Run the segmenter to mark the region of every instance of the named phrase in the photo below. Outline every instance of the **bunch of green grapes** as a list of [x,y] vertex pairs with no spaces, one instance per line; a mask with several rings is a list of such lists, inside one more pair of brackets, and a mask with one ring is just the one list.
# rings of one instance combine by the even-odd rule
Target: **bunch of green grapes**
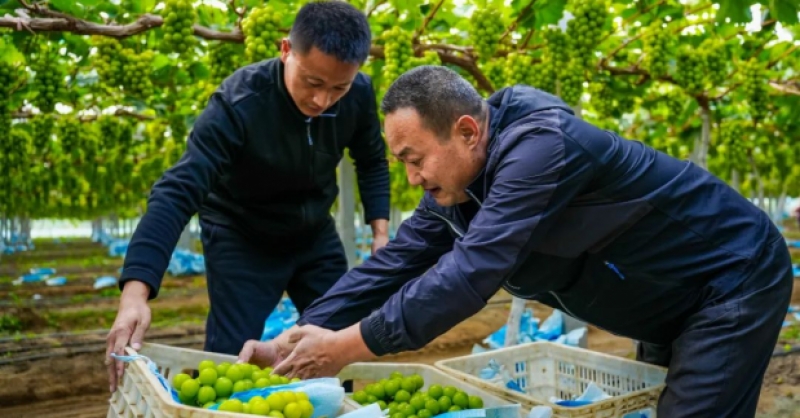
[[507,55],[504,73],[504,86],[513,86],[517,84],[527,84],[529,80],[532,67],[532,58],[524,52],[512,52]]
[[117,147],[119,137],[120,137],[122,129],[121,124],[118,117],[110,115],[100,115],[96,122],[100,132],[100,141],[99,145],[102,151],[106,153]]
[[574,17],[567,22],[567,36],[571,44],[570,52],[577,65],[579,65],[583,68],[587,68],[592,65],[592,60],[594,56],[594,51],[601,39],[604,30],[605,24],[609,14],[607,0],[575,0],[568,3],[567,8]]
[[713,87],[722,85],[727,80],[727,66],[728,58],[724,44],[718,39],[710,39],[705,40],[698,48],[705,57],[706,64],[707,68],[706,72],[706,76],[708,84]]
[[242,27],[245,37],[245,50],[247,59],[251,62],[255,62],[275,57],[279,55],[278,42],[283,36],[280,30],[284,16],[281,12],[276,10],[269,4],[251,9],[251,12],[242,21]]
[[[0,162],[2,162],[2,166],[10,172],[15,172],[19,174],[26,172],[29,165],[30,154],[31,138],[27,131],[20,129],[12,129],[8,138],[9,139],[0,149]],[[4,138],[0,137],[0,143]]]
[[576,105],[580,102],[583,92],[584,68],[581,64],[581,61],[577,59],[571,59],[562,72],[559,77],[560,85],[560,96],[568,105],[572,106]]
[[669,118],[677,118],[682,114],[684,109],[686,105],[690,98],[679,89],[672,89],[666,93],[663,97],[664,101],[663,102],[668,112]]
[[52,141],[51,139],[55,123],[54,117],[50,114],[37,114],[30,121],[33,132],[33,142],[34,152],[41,155],[46,153],[50,150]]
[[151,139],[152,143],[152,148],[157,154],[163,146],[166,139],[166,134],[167,124],[161,119],[159,119],[146,124],[145,129],[146,136]]
[[680,86],[684,88],[687,93],[696,94],[700,92],[704,89],[704,83],[707,71],[706,62],[704,55],[690,46],[685,46],[678,51],[676,58],[677,69],[676,80]]
[[[482,72],[488,79],[496,91],[503,88],[505,84],[505,80],[504,69],[506,65],[506,59],[503,57],[480,63],[478,64]],[[477,82],[473,83],[478,87],[477,86]]]
[[496,8],[480,8],[475,10],[469,20],[470,28],[470,34],[474,41],[473,43],[479,57],[484,59],[488,59],[494,55],[497,50],[500,39],[506,29],[503,20],[501,12]]
[[768,109],[767,75],[765,66],[759,62],[756,58],[752,58],[748,61],[743,63],[742,68],[742,87],[745,93],[750,108],[750,112],[752,119],[757,121],[764,118]]
[[9,137],[11,127],[11,112],[9,100],[11,87],[16,84],[16,69],[10,64],[0,60],[0,142]]
[[544,32],[544,54],[543,61],[549,64],[555,72],[559,68],[563,68],[569,60],[569,56],[568,52],[569,48],[567,35],[558,28],[547,28]]
[[117,144],[123,152],[128,151],[131,146],[133,142],[134,127],[133,124],[126,120],[119,121],[119,135],[117,139]]
[[126,93],[132,96],[147,100],[153,96],[154,90],[152,82],[150,78],[152,63],[156,55],[151,49],[138,54],[133,49],[127,48],[122,51],[123,63],[123,73],[121,81]]
[[441,60],[438,53],[434,51],[428,50],[423,52],[423,55],[420,57],[411,57],[412,67],[428,65],[441,65]]
[[218,42],[211,45],[209,49],[210,73],[210,78],[212,83],[217,85],[234,72],[242,65],[243,53],[241,45],[228,42]]
[[612,115],[616,108],[613,98],[613,92],[609,87],[607,80],[605,81],[592,82],[589,86],[589,92],[591,96],[591,106],[597,111],[600,116],[605,117]]
[[165,6],[163,11],[164,21],[162,28],[164,34],[164,38],[161,44],[165,52],[175,52],[179,54],[183,54],[189,51],[196,43],[193,33],[193,26],[197,16],[191,0],[165,0]]
[[667,74],[670,57],[670,49],[672,42],[672,37],[666,26],[658,19],[648,27],[643,38],[643,48],[644,58],[642,62],[642,68],[649,72],[653,78],[658,78]]
[[412,34],[398,26],[394,26],[382,34],[382,38],[385,39],[385,64],[383,68],[383,74],[386,84],[390,84],[402,74],[411,68],[411,58],[415,56],[412,43]]
[[[558,78],[556,70],[549,61],[545,61],[533,65],[529,71],[528,84],[544,91],[555,94],[557,90],[557,82]],[[548,54],[545,53],[544,59],[547,59]]]
[[122,51],[123,47],[119,40],[107,36],[93,35],[91,38],[92,43],[97,47],[97,56],[94,61],[100,81],[107,87],[111,88],[121,86],[124,75],[124,65],[122,57]]
[[32,64],[32,68],[35,73],[35,83],[38,88],[38,95],[34,98],[33,103],[42,113],[50,113],[54,110],[57,98],[63,89],[64,75],[59,65],[57,58],[57,54],[50,49],[49,45],[43,43],[37,58]]
[[64,116],[59,121],[59,133],[58,137],[63,153],[69,155],[76,155],[80,152],[82,143],[81,138],[81,123],[77,118],[70,116]]

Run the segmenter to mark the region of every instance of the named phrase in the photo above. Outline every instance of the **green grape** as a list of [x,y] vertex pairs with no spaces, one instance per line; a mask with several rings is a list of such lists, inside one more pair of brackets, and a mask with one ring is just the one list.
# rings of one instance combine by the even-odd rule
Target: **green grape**
[[642,67],[654,78],[662,77],[668,73],[668,69],[670,57],[670,49],[673,37],[659,19],[648,27],[643,38],[643,49],[644,57],[642,63]]
[[164,35],[163,41],[161,45],[165,53],[174,52],[181,54],[186,54],[197,42],[194,36],[194,31],[193,26],[197,16],[196,12],[193,6],[193,2],[189,0],[165,0],[165,6],[163,10],[164,22],[162,28]]
[[[496,91],[504,87],[505,87],[505,79],[504,70],[507,59],[503,57],[501,58],[497,58],[483,63],[479,63],[479,66],[483,73],[488,79]],[[477,80],[473,83],[477,88]]]
[[154,88],[150,76],[152,63],[156,55],[151,49],[138,54],[133,49],[125,48],[121,52],[124,59],[122,80],[122,84],[126,93],[132,96],[146,100],[151,99],[154,94]]
[[528,84],[544,91],[555,94],[557,90],[557,82],[558,78],[556,69],[548,59],[548,55],[546,52],[544,58],[545,61],[533,65],[528,75]]
[[560,96],[568,105],[573,106],[579,103],[583,93],[584,70],[579,61],[581,60],[573,59],[566,65],[565,70],[560,77]]
[[279,49],[277,43],[283,36],[280,30],[282,21],[284,17],[282,12],[276,10],[269,4],[251,9],[251,12],[242,21],[242,29],[245,36],[245,50],[246,58],[251,62],[256,62],[275,57],[279,55]]
[[676,80],[680,86],[684,88],[688,94],[696,94],[702,91],[704,87],[704,81],[707,70],[705,57],[700,53],[690,46],[684,45],[678,52],[676,58],[677,69]]
[[56,53],[50,49],[48,44],[41,45],[39,54],[37,58],[33,63],[31,67],[35,73],[35,84],[38,88],[38,94],[33,100],[33,104],[43,113],[50,113],[54,110],[57,98],[63,89],[64,74],[59,66]]
[[743,78],[742,87],[747,99],[749,105],[751,118],[756,121],[761,120],[765,117],[768,109],[768,103],[767,80],[766,67],[755,58],[753,58],[748,61],[744,62],[742,66],[742,74]]
[[169,124],[171,132],[172,137],[176,146],[181,154],[185,148],[188,133],[185,121],[183,115],[174,114],[169,117]]
[[569,42],[566,34],[557,28],[547,28],[544,32],[544,49],[546,57],[543,61],[548,63],[552,68],[555,73],[558,68],[563,68],[569,61],[568,47]]
[[501,12],[496,8],[480,8],[474,11],[469,21],[470,27],[469,31],[474,40],[475,48],[479,57],[487,59],[493,56],[497,50],[500,39],[506,29]]
[[532,69],[532,58],[523,52],[512,52],[507,55],[504,73],[504,85],[509,86],[513,86],[519,84],[526,84],[530,77],[530,73]]
[[118,40],[107,36],[93,35],[91,38],[92,43],[97,47],[97,56],[94,61],[100,81],[108,88],[114,88],[121,85],[124,77],[124,67],[122,53],[123,46]]
[[414,56],[411,34],[396,25],[382,34],[382,38],[385,39],[385,64],[383,68],[383,73],[384,81],[387,85],[390,84],[402,74],[411,69],[411,60]]
[[108,152],[111,150],[116,148],[118,144],[118,140],[122,132],[122,128],[119,120],[117,117],[110,115],[100,115],[96,122],[100,131],[100,141],[99,145],[103,152]]
[[16,70],[12,65],[4,61],[0,61],[0,141],[3,141],[9,138],[9,134],[11,130],[11,111],[9,102],[10,90],[12,86],[16,85],[17,81],[15,76]]
[[425,51],[422,57],[414,57],[410,58],[409,69],[420,66],[429,65],[440,65],[441,61],[438,54],[434,51]]
[[607,0],[575,0],[568,3],[567,10],[575,17],[567,22],[567,37],[572,45],[569,50],[572,59],[575,60],[575,64],[583,68],[589,68],[593,63],[595,49],[601,40],[607,18],[609,14]]
[[125,120],[119,121],[119,135],[117,138],[117,146],[119,146],[121,150],[128,150],[133,142],[133,132],[134,128],[131,123]]
[[209,49],[210,75],[211,83],[218,85],[226,78],[231,75],[234,71],[242,65],[243,53],[241,45],[228,42],[218,42],[213,44]]

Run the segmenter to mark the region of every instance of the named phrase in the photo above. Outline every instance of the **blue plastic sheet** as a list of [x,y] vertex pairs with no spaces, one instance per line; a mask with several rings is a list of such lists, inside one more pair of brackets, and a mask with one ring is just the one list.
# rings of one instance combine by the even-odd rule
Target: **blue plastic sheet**
[[[534,316],[532,310],[529,308],[522,313],[518,327],[518,332],[516,344],[521,344],[539,341],[550,341],[568,344],[573,339],[568,339],[563,336],[564,324],[563,314],[557,310],[543,322],[539,326],[539,319]],[[489,336],[483,342],[492,350],[504,347],[505,343],[507,328],[507,324]],[[576,341],[575,343],[571,345],[577,345]]]
[[261,338],[261,341],[267,341],[275,338],[288,329],[294,326],[299,317],[297,310],[289,298],[283,298],[265,321],[264,327]]
[[[196,275],[206,273],[204,255],[182,249],[176,249],[172,255],[167,270],[170,275],[175,276]],[[104,232],[99,232],[92,235],[92,241],[100,243],[108,248],[108,253],[110,257],[125,257],[130,241],[127,239],[121,239],[115,238]]]

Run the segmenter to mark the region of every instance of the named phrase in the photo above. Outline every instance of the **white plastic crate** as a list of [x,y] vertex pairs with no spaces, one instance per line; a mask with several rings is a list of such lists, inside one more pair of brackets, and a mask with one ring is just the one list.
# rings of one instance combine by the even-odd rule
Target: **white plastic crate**
[[[137,360],[127,363],[122,383],[111,397],[107,418],[121,417],[128,418],[232,418],[236,417],[251,418],[255,415],[211,410],[188,406],[176,402],[147,367],[145,360]],[[236,356],[226,355],[164,345],[145,343],[139,352],[126,348],[126,354],[131,355],[139,354],[147,357],[157,364],[160,373],[170,381],[178,373],[195,370],[200,361],[208,359],[217,363],[225,361],[232,363],[238,361]],[[353,411],[362,407],[346,396],[339,415]]]
[[[654,417],[659,396],[664,388],[667,369],[660,367],[592,351],[549,342],[536,342],[440,361],[434,365],[446,373],[514,402],[519,402],[526,410],[541,405],[552,408],[554,418],[593,418],[622,417],[631,412],[647,411]],[[479,377],[480,371],[486,368],[492,358],[506,369],[525,394],[485,380]],[[550,396],[565,400],[573,400],[582,394],[592,381],[611,397],[585,406],[575,407],[559,406],[549,401]]]
[[[370,362],[368,363],[355,363],[347,366],[336,376],[343,382],[352,381],[354,391],[361,389],[367,384],[377,382],[385,378],[389,378],[392,372],[398,372],[404,375],[419,374],[423,379],[425,383],[422,390],[426,390],[432,385],[437,384],[443,386],[453,386],[465,392],[469,395],[475,395],[481,397],[486,408],[519,404],[519,402],[509,400],[480,386],[476,386],[448,374],[432,366],[412,363],[396,363]],[[523,406],[520,410],[520,418],[526,418],[530,409]],[[352,394],[348,393],[348,397]]]

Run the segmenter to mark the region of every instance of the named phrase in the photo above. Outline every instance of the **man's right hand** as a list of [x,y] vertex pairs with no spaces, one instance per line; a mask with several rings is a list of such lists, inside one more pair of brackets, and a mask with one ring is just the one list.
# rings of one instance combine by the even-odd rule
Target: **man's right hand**
[[124,349],[129,343],[133,349],[139,350],[151,320],[151,312],[147,302],[149,295],[149,288],[147,284],[135,280],[131,280],[125,284],[121,295],[118,313],[114,323],[107,337],[106,363],[108,367],[110,390],[113,394],[124,372],[124,363],[113,359],[110,354],[124,355]]

